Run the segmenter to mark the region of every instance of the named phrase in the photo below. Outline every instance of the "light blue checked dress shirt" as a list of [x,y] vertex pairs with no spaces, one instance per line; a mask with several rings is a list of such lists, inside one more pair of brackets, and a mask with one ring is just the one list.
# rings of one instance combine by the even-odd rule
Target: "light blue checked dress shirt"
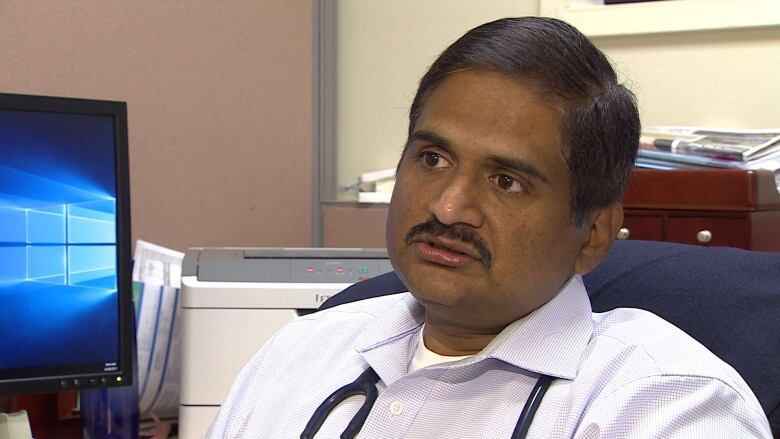
[[[593,313],[580,276],[575,276],[552,301],[509,326],[480,353],[462,360],[430,366],[408,374],[408,366],[418,342],[425,312],[409,293],[354,302],[296,319],[284,327],[261,349],[240,374],[208,434],[207,438],[298,438],[318,405],[333,391],[354,380],[370,365],[380,377],[378,398],[360,434],[359,438],[458,438],[509,438],[539,373],[556,377],[542,402],[529,431],[528,438],[771,438],[769,426],[758,401],[736,371],[679,329],[647,311],[621,308],[607,313]],[[326,421],[316,438],[337,438],[363,401],[357,396],[343,403]]]

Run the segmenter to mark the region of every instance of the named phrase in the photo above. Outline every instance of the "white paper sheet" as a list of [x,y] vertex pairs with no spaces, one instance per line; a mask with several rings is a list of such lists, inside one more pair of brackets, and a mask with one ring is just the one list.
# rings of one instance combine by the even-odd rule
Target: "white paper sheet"
[[168,286],[180,288],[181,284],[181,270],[184,253],[146,242],[142,240],[137,240],[135,249],[133,271],[133,280],[147,284]]

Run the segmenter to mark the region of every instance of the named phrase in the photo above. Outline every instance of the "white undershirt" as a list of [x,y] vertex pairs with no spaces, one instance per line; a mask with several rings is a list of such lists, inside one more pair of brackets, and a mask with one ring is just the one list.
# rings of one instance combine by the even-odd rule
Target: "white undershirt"
[[409,366],[408,373],[430,366],[443,363],[456,361],[470,357],[472,355],[458,356],[446,356],[438,354],[428,349],[425,345],[423,338],[423,334],[424,324],[420,330],[417,345]]

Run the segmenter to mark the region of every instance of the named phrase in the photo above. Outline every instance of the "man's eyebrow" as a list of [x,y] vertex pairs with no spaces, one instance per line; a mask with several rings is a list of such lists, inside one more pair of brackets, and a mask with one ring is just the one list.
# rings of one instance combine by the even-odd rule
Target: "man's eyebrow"
[[525,160],[499,156],[491,155],[487,159],[502,167],[510,169],[520,173],[526,174],[534,177],[544,183],[549,185],[550,181],[546,176],[533,165]]
[[447,139],[435,133],[430,131],[421,130],[412,133],[407,142],[407,147],[414,141],[427,141],[436,144],[436,145],[448,150],[451,150],[452,148],[451,142]]

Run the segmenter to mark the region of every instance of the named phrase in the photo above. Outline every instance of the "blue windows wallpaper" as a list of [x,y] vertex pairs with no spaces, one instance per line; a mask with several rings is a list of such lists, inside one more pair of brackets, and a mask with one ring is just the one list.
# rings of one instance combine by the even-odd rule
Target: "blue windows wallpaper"
[[0,110],[0,335],[0,379],[23,377],[27,373],[56,366],[90,364],[98,371],[117,365],[120,355],[120,336],[118,332],[119,306],[117,286],[116,170],[114,118],[109,116],[8,110]]

